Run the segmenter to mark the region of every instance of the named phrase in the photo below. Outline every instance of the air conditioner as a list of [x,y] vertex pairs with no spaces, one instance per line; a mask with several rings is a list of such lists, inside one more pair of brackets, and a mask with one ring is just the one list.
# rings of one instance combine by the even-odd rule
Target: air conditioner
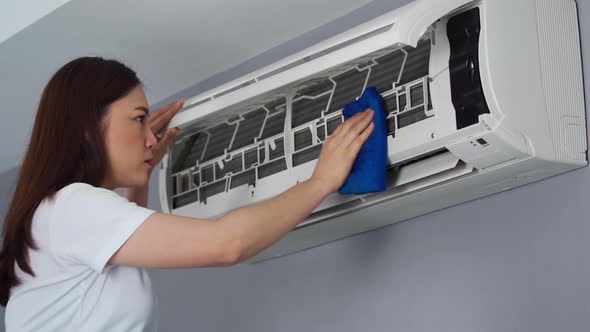
[[305,220],[280,241],[250,261],[257,261],[294,252],[552,176],[587,165],[586,124],[580,46],[576,5],[572,0],[418,0],[255,72],[186,101],[184,110],[175,117],[171,125],[182,128],[163,160],[159,176],[161,205],[166,212],[190,217],[215,218],[237,208],[262,201],[278,194],[311,176],[324,139],[342,122],[341,110],[345,103],[355,100],[367,86],[376,86],[383,97],[388,125],[388,188],[386,192],[366,195],[331,195]]

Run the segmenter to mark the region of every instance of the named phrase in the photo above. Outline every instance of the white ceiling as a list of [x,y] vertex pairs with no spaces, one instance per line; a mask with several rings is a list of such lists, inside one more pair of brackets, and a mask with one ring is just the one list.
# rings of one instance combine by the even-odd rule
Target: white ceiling
[[164,2],[157,0],[66,0],[38,1],[9,0],[8,10],[2,5],[0,44],[0,98],[3,108],[3,117],[0,126],[1,153],[0,158],[0,173],[19,165],[27,145],[41,91],[50,77],[61,65],[78,56],[97,55],[121,60],[136,70],[144,83],[149,102],[153,104],[214,75],[229,69],[253,57],[344,15],[370,2],[370,0],[241,0],[209,1],[172,0]]

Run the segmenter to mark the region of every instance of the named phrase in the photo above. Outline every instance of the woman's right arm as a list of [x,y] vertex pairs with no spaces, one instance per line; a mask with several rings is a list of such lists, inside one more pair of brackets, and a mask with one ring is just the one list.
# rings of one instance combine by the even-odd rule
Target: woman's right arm
[[111,258],[108,264],[153,268],[184,268],[233,265],[249,258],[264,250],[283,237],[298,224],[304,220],[323,200],[327,196],[340,188],[348,176],[360,149],[373,130],[372,114],[370,110],[354,116],[338,127],[330,137],[324,142],[317,165],[311,178],[270,199],[257,204],[235,210],[216,220],[197,219],[161,213],[153,213]]

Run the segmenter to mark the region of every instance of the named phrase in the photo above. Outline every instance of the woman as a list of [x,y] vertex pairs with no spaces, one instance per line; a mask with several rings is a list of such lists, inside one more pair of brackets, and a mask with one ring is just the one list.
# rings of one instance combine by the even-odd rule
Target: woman
[[[153,168],[162,158],[177,128],[164,129],[183,104],[180,100],[150,114],[141,83],[133,71],[119,62],[95,57],[75,59],[57,71],[43,91],[29,145],[20,172],[15,192],[4,222],[2,247],[0,253],[0,304],[6,307],[5,319],[7,331],[151,331],[157,329],[157,307],[145,268],[189,268],[233,265],[253,256],[280,239],[315,209],[325,197],[342,186],[361,147],[373,130],[371,109],[358,114],[341,125],[325,142],[316,167],[310,179],[269,200],[231,212],[215,221],[190,218],[160,213],[147,209],[148,183]],[[112,190],[123,186],[123,197]]]

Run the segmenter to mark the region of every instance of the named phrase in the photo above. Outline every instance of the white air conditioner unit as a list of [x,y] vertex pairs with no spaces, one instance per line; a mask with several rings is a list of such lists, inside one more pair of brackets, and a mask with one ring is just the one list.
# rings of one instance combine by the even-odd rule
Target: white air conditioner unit
[[252,259],[256,261],[286,254],[394,223],[439,209],[519,186],[587,165],[586,124],[580,46],[576,5],[572,0],[418,0],[246,76],[188,100],[184,110],[175,117],[171,125],[182,128],[163,161],[160,176],[160,202],[166,212],[192,217],[215,218],[237,208],[262,201],[278,194],[311,176],[324,139],[342,122],[341,110],[345,103],[355,100],[367,86],[376,86],[383,97],[389,130],[388,140],[389,162],[387,192],[375,194],[342,196],[334,193],[282,240]]

